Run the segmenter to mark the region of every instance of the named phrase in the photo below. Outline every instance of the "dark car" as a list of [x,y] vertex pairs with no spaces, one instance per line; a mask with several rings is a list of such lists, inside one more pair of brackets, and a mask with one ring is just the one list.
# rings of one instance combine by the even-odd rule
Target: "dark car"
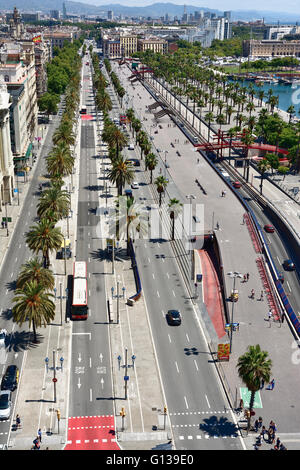
[[181,315],[179,311],[177,310],[168,310],[166,318],[169,325],[180,325],[181,323]]
[[275,232],[275,228],[271,225],[270,224],[266,224],[264,227],[265,231],[268,233],[273,233]]
[[294,271],[295,269],[295,264],[291,261],[293,260],[288,259],[286,260],[284,260],[283,264],[283,268],[287,271]]
[[2,379],[1,386],[1,390],[7,390],[14,391],[17,387],[19,379],[19,370],[16,365],[12,365],[8,366],[4,375]]

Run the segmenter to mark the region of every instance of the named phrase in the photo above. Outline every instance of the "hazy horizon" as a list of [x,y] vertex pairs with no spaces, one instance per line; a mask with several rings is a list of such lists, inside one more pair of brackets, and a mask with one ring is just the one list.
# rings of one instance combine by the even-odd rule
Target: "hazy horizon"
[[204,0],[200,2],[196,0],[188,0],[184,1],[178,0],[163,1],[157,0],[87,0],[72,0],[75,1],[81,1],[79,2],[98,6],[110,4],[119,4],[125,6],[148,6],[155,3],[171,3],[179,5],[191,5],[199,7],[204,7],[212,9],[217,9],[221,11],[231,10],[240,11],[247,11],[251,10],[280,12],[291,13],[300,13],[300,9],[299,0],[286,0],[283,7],[282,0],[264,0],[263,9],[261,0],[252,0],[248,8],[240,8],[241,4],[240,0],[228,0],[224,2],[223,0]]

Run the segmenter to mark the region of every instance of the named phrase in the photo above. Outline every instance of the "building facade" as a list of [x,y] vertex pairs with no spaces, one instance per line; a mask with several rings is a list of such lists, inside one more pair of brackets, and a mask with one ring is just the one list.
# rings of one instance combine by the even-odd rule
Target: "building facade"
[[14,179],[14,171],[13,158],[11,150],[10,131],[10,112],[9,110],[11,105],[9,92],[7,92],[7,88],[3,81],[0,81],[0,210],[2,212],[4,203],[11,203],[13,197]]
[[279,57],[285,57],[289,56],[294,57],[300,57],[300,41],[292,41],[254,40],[244,40],[243,43],[243,56],[246,57],[250,56],[254,58]]

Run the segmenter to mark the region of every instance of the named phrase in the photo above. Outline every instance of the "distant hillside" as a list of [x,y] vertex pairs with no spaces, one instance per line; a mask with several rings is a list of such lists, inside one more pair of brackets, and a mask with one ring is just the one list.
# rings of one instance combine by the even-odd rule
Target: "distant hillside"
[[[155,17],[159,17],[163,16],[167,13],[171,16],[176,16],[181,19],[184,9],[184,5],[178,5],[171,3],[155,3],[151,5],[139,7],[133,6],[126,6],[118,4],[95,5],[74,1],[65,1],[67,13],[94,15],[102,15],[109,10],[113,11],[115,16],[122,14],[125,16],[152,16],[155,11]],[[261,19],[264,18],[266,23],[276,23],[278,20],[281,23],[294,23],[300,20],[300,14],[293,14],[282,12],[247,10],[241,10],[237,11],[232,11],[232,19],[245,21]],[[50,10],[56,9],[62,11],[63,0],[51,0],[51,3],[47,0],[0,0],[0,11],[12,11],[15,6],[21,11],[41,11],[48,14]],[[200,6],[186,5],[186,13],[191,13],[202,10],[212,12],[222,16],[222,11],[211,9],[204,6]],[[98,4],[102,0],[93,0]],[[226,5],[224,2],[224,9],[226,9]]]

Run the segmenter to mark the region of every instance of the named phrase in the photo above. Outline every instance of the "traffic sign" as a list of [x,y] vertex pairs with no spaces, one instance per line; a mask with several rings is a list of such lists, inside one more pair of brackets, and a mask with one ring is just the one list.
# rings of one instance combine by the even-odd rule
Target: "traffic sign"
[[55,384],[57,382],[57,378],[53,378],[52,380]]
[[127,381],[129,380],[129,376],[124,376],[124,380]]

